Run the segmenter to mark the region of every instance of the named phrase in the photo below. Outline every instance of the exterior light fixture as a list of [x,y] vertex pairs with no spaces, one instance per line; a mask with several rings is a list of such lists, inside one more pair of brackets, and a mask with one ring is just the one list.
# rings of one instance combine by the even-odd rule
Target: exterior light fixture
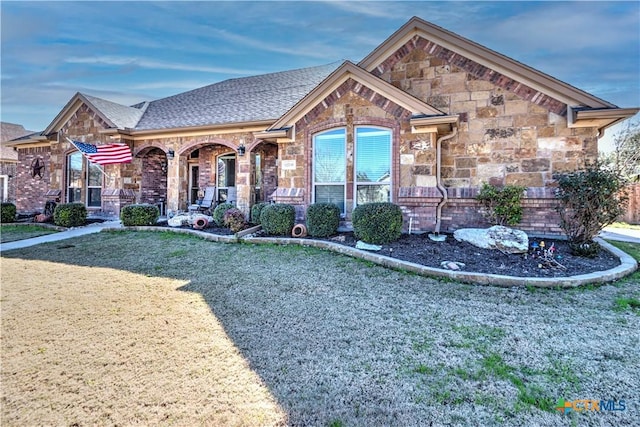
[[169,149],[167,153],[167,158],[170,160],[174,159],[175,154],[174,150],[170,149]]
[[244,156],[245,154],[246,149],[244,143],[244,139],[243,137],[240,141],[240,144],[237,149],[237,152],[239,156]]

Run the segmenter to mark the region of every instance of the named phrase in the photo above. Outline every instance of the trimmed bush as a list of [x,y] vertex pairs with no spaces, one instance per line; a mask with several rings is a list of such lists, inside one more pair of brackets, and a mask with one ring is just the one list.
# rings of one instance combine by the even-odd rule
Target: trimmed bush
[[258,225],[260,224],[260,216],[261,212],[264,207],[269,205],[269,203],[263,202],[255,204],[251,208],[251,216],[250,214],[251,223]]
[[286,204],[270,204],[262,209],[260,216],[260,222],[265,232],[270,235],[277,235],[286,236],[290,235],[295,223],[295,209],[292,205]]
[[16,212],[16,206],[12,203],[5,202],[1,204],[1,209],[0,222],[5,223],[15,222]]
[[86,222],[87,214],[87,210],[84,204],[80,203],[68,203],[66,204],[59,204],[55,207],[54,214],[54,224],[63,227],[75,227],[84,225]]
[[230,203],[221,203],[215,208],[212,216],[216,225],[220,227],[224,227],[224,215],[227,210],[234,208],[234,205]]
[[589,165],[582,171],[555,175],[558,185],[555,196],[559,202],[557,209],[561,219],[560,226],[567,236],[571,250],[575,255],[593,257],[598,253],[600,246],[592,240],[603,228],[615,222],[625,212],[628,199],[623,180],[619,172],[602,168],[597,164]]
[[155,225],[160,215],[159,209],[156,205],[144,204],[131,204],[133,205],[128,205],[122,208],[120,214],[120,218],[124,226],[142,226]]
[[353,212],[352,219],[354,234],[356,238],[367,243],[376,244],[385,244],[399,239],[401,235],[403,221],[402,212],[399,206],[391,203],[368,203],[356,207]]
[[225,211],[223,217],[223,222],[224,226],[230,228],[232,232],[236,233],[236,232],[244,230],[247,226],[247,222],[243,212],[236,208],[232,208]]
[[512,185],[507,185],[498,187],[487,183],[483,183],[482,188],[476,198],[483,206],[482,213],[485,217],[492,225],[514,226],[521,222],[523,210],[521,204],[521,200],[527,187]]
[[307,230],[309,235],[315,237],[326,237],[336,234],[340,220],[340,209],[337,205],[329,203],[317,203],[309,206],[307,210]]

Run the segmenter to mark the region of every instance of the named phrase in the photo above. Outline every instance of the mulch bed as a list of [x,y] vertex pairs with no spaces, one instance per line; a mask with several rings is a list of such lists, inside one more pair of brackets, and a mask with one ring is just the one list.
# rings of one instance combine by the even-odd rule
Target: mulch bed
[[[466,265],[459,271],[505,275],[519,277],[563,277],[572,276],[610,269],[620,265],[620,261],[616,256],[605,250],[601,250],[595,258],[588,258],[571,255],[567,241],[559,240],[544,240],[548,248],[553,243],[556,249],[555,260],[567,269],[552,268],[538,258],[528,254],[506,254],[499,251],[479,248],[465,242],[458,242],[450,233],[444,242],[435,242],[429,239],[427,234],[403,234],[399,240],[382,246],[382,250],[375,252],[379,254],[430,267],[442,268],[441,263],[447,261],[461,262]],[[324,240],[352,247],[356,246],[357,241],[352,232],[344,232],[328,238],[312,238],[318,240]],[[199,231],[221,235],[230,235],[234,234],[227,228],[208,227]],[[530,242],[540,242],[540,239],[531,238]],[[267,236],[262,231],[256,235]]]

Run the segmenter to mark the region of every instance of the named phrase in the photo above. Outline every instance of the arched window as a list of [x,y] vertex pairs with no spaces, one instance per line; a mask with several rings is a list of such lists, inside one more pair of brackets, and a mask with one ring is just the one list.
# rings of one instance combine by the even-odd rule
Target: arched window
[[100,166],[87,161],[80,152],[73,152],[67,156],[67,202],[74,202],[83,203],[88,207],[101,207],[101,195],[103,175],[102,170]]

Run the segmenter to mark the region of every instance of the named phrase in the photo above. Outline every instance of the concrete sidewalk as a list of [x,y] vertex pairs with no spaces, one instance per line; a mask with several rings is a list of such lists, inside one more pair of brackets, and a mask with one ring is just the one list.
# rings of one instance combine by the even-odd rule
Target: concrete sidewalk
[[633,243],[640,243],[640,230],[637,230],[621,228],[606,227],[598,236],[606,240],[612,240]]
[[122,227],[120,220],[113,220],[100,223],[93,223],[87,226],[71,228],[65,231],[32,238],[28,239],[0,244],[0,253],[9,250],[22,248],[44,243],[62,240],[80,236],[99,232],[104,228],[115,228]]

